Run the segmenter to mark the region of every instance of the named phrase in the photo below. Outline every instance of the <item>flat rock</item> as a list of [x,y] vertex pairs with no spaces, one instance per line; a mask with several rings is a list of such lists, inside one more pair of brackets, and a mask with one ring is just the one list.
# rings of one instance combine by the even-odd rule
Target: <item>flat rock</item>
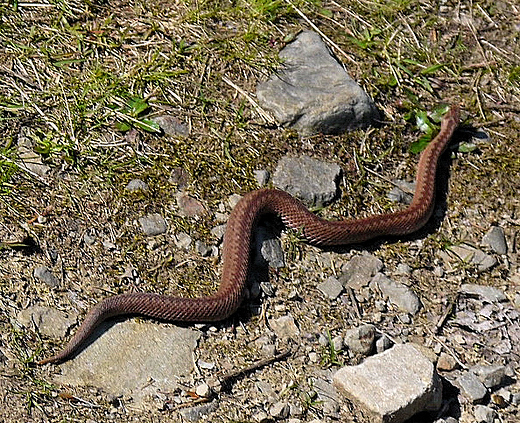
[[436,410],[440,407],[442,398],[442,384],[433,364],[411,344],[399,344],[380,354],[368,358],[361,364],[357,366],[347,366],[339,370],[334,377],[334,384],[338,390],[344,394],[360,407],[366,410],[372,417],[371,421],[375,423],[401,423],[419,412],[427,410]]
[[487,389],[474,373],[467,371],[457,378],[457,384],[459,385],[464,396],[468,398],[473,403],[477,403],[483,400],[487,393]]
[[502,255],[507,253],[507,244],[504,231],[501,227],[493,226],[486,234],[482,239],[482,244],[491,248],[491,250],[498,254]]
[[288,192],[293,196],[297,197],[310,206],[323,207],[331,203],[337,197],[338,191],[337,182],[341,174],[341,168],[336,164],[321,161],[307,156],[295,157],[284,156],[280,160],[275,170],[273,177],[273,184],[280,189]]
[[370,98],[363,90],[347,73],[342,66],[330,53],[327,47],[318,34],[312,31],[303,31],[293,41],[280,51],[279,56],[284,62],[281,70],[270,77],[267,82],[259,84],[257,88],[257,95],[260,105],[273,113],[280,125],[294,127],[303,137],[319,133],[335,134],[369,125],[377,116],[376,108]]
[[387,277],[381,273],[379,273],[373,277],[370,285],[374,288],[373,290],[379,290],[383,295],[389,299],[389,301],[397,306],[401,309],[413,315],[417,314],[421,307],[420,301],[416,294],[411,289],[405,285],[397,282]]
[[58,338],[64,335],[76,321],[76,317],[70,317],[67,313],[48,307],[35,305],[27,308],[19,312],[17,316],[17,321],[23,326],[29,328],[33,328],[34,325],[40,333],[51,338]]
[[497,288],[489,286],[474,284],[463,284],[460,288],[460,292],[467,295],[480,297],[492,303],[495,302],[500,302],[507,301],[507,297],[505,295],[503,291]]
[[43,282],[50,287],[53,288],[57,287],[60,283],[58,279],[48,268],[44,266],[39,266],[41,267],[36,267],[33,272],[33,277],[39,281]]
[[63,374],[57,376],[57,382],[62,384],[99,387],[111,395],[131,395],[138,408],[145,398],[159,391],[168,392],[175,389],[177,376],[190,374],[194,367],[193,351],[200,336],[199,332],[190,329],[148,321],[126,320],[122,322],[104,322],[96,331],[84,348],[72,359],[59,366]]
[[355,256],[347,263],[343,266],[341,276],[340,274],[339,281],[345,286],[347,286],[355,290],[359,290],[363,287],[368,285],[373,277],[383,268],[383,262],[374,256],[369,254],[363,254],[361,255]]
[[331,276],[321,283],[317,285],[317,289],[321,291],[324,295],[330,299],[336,299],[340,295],[343,290],[343,285],[335,277]]

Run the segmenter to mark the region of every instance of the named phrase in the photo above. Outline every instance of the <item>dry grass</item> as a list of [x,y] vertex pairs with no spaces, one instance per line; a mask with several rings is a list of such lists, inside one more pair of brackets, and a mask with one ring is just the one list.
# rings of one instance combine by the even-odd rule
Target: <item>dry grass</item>
[[[451,167],[448,222],[441,232],[426,239],[416,266],[431,266],[433,250],[463,237],[455,228],[467,209],[485,217],[480,228],[520,212],[517,198],[520,150],[518,143],[520,100],[520,9],[512,0],[460,2],[388,1],[290,0],[111,1],[45,0],[40,3],[0,0],[0,327],[0,350],[10,359],[0,375],[1,407],[11,410],[10,420],[70,421],[84,418],[103,419],[109,406],[99,399],[100,408],[77,408],[51,394],[56,391],[39,369],[30,366],[35,355],[51,346],[34,333],[19,329],[12,321],[20,309],[38,303],[66,310],[82,301],[88,304],[111,293],[134,289],[129,282],[117,278],[129,264],[139,270],[148,290],[197,294],[214,287],[218,272],[216,266],[188,253],[188,270],[179,276],[171,259],[172,242],[168,236],[157,239],[152,250],[133,222],[145,213],[158,211],[168,219],[172,233],[186,231],[195,239],[211,241],[209,230],[217,223],[214,218],[194,219],[178,217],[175,199],[176,185],[171,176],[179,167],[189,175],[188,191],[214,213],[230,194],[246,192],[256,187],[253,169],[273,169],[283,153],[310,154],[342,164],[348,174],[342,202],[333,211],[348,216],[388,209],[391,205],[385,198],[388,187],[374,172],[390,179],[413,174],[415,156],[408,154],[408,144],[418,136],[413,117],[443,102],[462,102],[467,124],[484,128],[493,140]],[[382,128],[335,137],[316,137],[304,144],[293,132],[273,127],[252,103],[257,82],[267,77],[277,65],[277,51],[300,30],[314,27],[335,44],[330,46],[355,79],[368,91],[384,114]],[[157,133],[149,118],[168,112],[190,127],[190,137],[167,137]],[[32,270],[39,265],[49,266],[62,281],[57,291],[33,280]],[[118,246],[108,255],[101,244],[86,250],[81,242],[86,231]],[[152,187],[148,194],[130,195],[123,188],[134,176],[144,180]],[[50,167],[44,177],[23,166],[22,153],[35,152],[33,160]],[[407,254],[391,245],[382,252],[389,264]],[[501,284],[497,273],[484,277],[492,284]],[[198,287],[200,273],[206,277],[202,288]]]

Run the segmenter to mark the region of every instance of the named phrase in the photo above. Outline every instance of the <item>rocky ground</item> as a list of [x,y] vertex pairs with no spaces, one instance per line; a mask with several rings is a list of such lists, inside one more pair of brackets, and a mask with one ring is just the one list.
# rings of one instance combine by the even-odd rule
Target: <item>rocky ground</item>
[[[520,149],[517,140],[519,91],[518,8],[513,2],[430,5],[418,2],[401,7],[391,2],[376,8],[359,1],[347,8],[339,3],[278,5],[182,4],[112,2],[94,5],[73,2],[47,6],[2,4],[1,112],[2,116],[0,258],[0,402],[3,421],[289,421],[374,421],[362,404],[334,388],[333,377],[339,369],[360,364],[395,345],[412,345],[436,367],[443,388],[440,406],[412,418],[411,422],[513,422],[518,420],[520,332],[520,266],[518,253]],[[417,158],[407,147],[422,134],[412,118],[442,102],[461,102],[462,124],[440,166],[438,203],[431,221],[418,234],[398,239],[382,239],[342,249],[324,250],[304,244],[296,232],[283,232],[271,221],[260,228],[248,298],[235,316],[219,324],[182,326],[133,318],[108,322],[77,358],[60,366],[37,366],[35,362],[61,348],[92,305],[109,295],[137,290],[198,297],[212,291],[218,285],[222,228],[241,194],[270,183],[288,158],[314,158],[312,183],[336,167],[342,171],[336,182],[340,193],[330,205],[314,210],[325,218],[365,216],[405,208],[407,194],[395,189],[413,180]],[[317,29],[340,47],[334,51],[373,99],[382,116],[378,126],[341,135],[299,136],[294,130],[277,127],[255,101],[256,85],[272,74],[277,52],[302,29]],[[309,198],[325,197],[306,189]]]

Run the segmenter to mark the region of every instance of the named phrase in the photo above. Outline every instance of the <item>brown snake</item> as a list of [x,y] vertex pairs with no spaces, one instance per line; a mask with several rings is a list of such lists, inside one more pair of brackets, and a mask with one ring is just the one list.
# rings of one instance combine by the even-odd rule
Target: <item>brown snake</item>
[[404,210],[392,213],[371,216],[366,218],[335,221],[327,221],[311,213],[302,203],[283,191],[272,189],[263,189],[247,193],[234,208],[229,219],[224,239],[222,256],[223,264],[221,283],[216,293],[210,296],[195,298],[172,297],[151,293],[131,293],[116,295],[103,300],[90,311],[76,333],[62,351],[51,357],[40,361],[39,364],[63,362],[68,359],[77,352],[79,348],[101,322],[113,316],[135,314],[168,321],[199,322],[206,322],[223,320],[235,312],[243,300],[250,259],[250,247],[254,226],[260,216],[268,213],[279,215],[286,226],[298,231],[310,242],[319,246],[344,245],[366,241],[380,236],[409,234],[421,228],[430,217],[434,207],[435,183],[438,160],[459,123],[459,107],[453,105],[442,119],[440,131],[421,154],[417,171],[416,190],[411,204]]

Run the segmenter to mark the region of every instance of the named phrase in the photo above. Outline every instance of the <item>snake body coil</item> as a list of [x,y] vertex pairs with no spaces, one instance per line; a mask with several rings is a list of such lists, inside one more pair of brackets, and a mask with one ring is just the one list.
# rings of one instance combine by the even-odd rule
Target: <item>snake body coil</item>
[[412,202],[406,209],[398,212],[371,216],[366,218],[336,221],[327,221],[311,213],[302,203],[283,191],[272,189],[262,189],[248,193],[241,199],[232,212],[228,222],[223,245],[223,266],[221,283],[216,293],[210,296],[197,298],[186,298],[166,296],[152,293],[132,293],[117,295],[103,300],[90,311],[76,333],[62,351],[55,355],[39,362],[40,364],[61,362],[69,359],[102,321],[117,315],[136,314],[164,320],[190,322],[205,322],[222,320],[233,314],[243,300],[250,259],[250,247],[253,230],[256,222],[261,215],[271,213],[279,215],[286,226],[301,232],[304,238],[315,245],[324,246],[345,245],[365,241],[379,236],[408,234],[417,230],[425,224],[433,211],[435,191],[435,180],[438,160],[454,132],[459,122],[459,108],[453,105],[442,120],[440,132],[422,153],[418,164],[416,188]]

